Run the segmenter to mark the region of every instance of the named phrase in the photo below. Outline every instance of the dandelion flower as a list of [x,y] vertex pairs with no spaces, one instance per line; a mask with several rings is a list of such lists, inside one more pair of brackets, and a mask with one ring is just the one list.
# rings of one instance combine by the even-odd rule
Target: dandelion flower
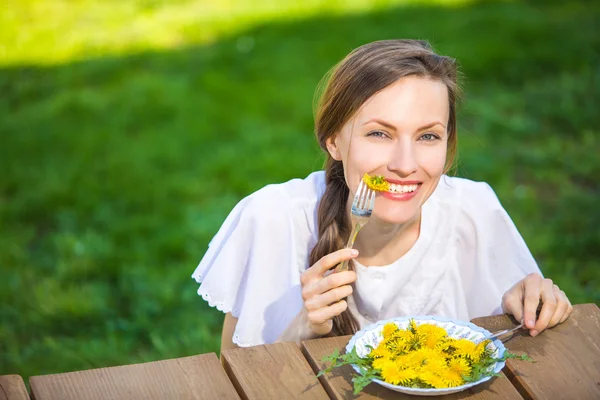
[[448,387],[446,383],[439,375],[429,372],[424,372],[418,376],[419,379],[426,384],[431,386],[434,388],[446,388]]
[[394,323],[387,323],[383,328],[382,333],[385,339],[386,338],[387,338],[398,332],[399,330],[398,326]]
[[433,357],[427,360],[420,370],[423,372],[428,372],[433,373],[439,375],[443,373],[448,367],[446,361],[444,357],[440,355],[436,356],[438,357]]
[[362,179],[366,184],[367,186],[373,190],[378,191],[389,191],[389,182],[388,182],[381,176],[380,175],[371,177],[367,174],[365,174]]
[[397,364],[393,363],[384,366],[382,370],[382,376],[386,382],[396,385],[401,384],[407,384],[410,380],[414,379],[417,375],[415,371],[410,369],[401,369]]
[[393,353],[390,352],[388,348],[383,345],[381,345],[371,351],[370,355],[374,358],[391,358],[393,354]]
[[372,365],[374,369],[377,369],[382,371],[390,366],[396,364],[389,358],[378,358],[373,361]]
[[454,387],[462,385],[464,381],[462,377],[459,373],[452,369],[447,369],[447,370],[443,372],[440,376],[448,388],[449,387]]
[[453,341],[452,345],[455,349],[454,355],[457,356],[467,357],[474,360],[476,356],[476,344],[468,339],[461,339]]
[[461,376],[466,376],[470,375],[471,371],[471,367],[468,362],[464,359],[462,358],[456,357],[451,359],[448,363],[448,368],[456,372]]

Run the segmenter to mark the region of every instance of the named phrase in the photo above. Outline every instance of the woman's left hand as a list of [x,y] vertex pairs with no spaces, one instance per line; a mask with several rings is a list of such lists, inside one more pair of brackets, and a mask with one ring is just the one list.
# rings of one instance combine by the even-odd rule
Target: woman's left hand
[[[545,279],[539,274],[533,273],[528,275],[522,280],[517,283],[502,296],[502,308],[505,313],[512,314],[517,321],[523,321],[525,325],[530,331],[530,336],[535,336],[542,332],[545,328],[550,328],[565,321],[573,311],[573,308],[565,293],[550,279]],[[541,299],[542,305],[539,317],[536,322],[536,312]]]

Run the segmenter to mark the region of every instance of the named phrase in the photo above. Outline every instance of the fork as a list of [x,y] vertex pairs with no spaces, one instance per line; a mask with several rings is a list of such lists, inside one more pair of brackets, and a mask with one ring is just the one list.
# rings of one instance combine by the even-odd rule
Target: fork
[[[347,243],[346,248],[352,248],[358,233],[363,226],[368,222],[373,210],[375,201],[375,191],[371,189],[361,180],[354,197],[351,209],[352,232]],[[344,260],[336,269],[336,271],[344,271],[348,270],[348,260]]]
[[493,339],[504,335],[517,330],[523,327],[525,323],[521,323],[515,327],[511,329],[507,329],[499,331],[496,332],[487,337],[483,338],[486,339]]

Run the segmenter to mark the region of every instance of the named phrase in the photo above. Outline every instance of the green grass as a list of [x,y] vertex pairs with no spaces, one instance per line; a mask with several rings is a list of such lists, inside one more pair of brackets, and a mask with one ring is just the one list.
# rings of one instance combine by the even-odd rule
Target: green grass
[[266,184],[301,177],[320,167],[322,160],[312,134],[312,94],[322,74],[353,48],[371,40],[404,37],[429,39],[441,53],[457,57],[462,67],[466,95],[460,111],[460,175],[491,183],[547,275],[556,281],[575,303],[600,302],[600,211],[599,207],[600,137],[597,107],[600,102],[600,37],[596,34],[600,12],[598,2],[483,2],[398,4],[354,1],[348,13],[339,1],[328,7],[314,0],[299,10],[289,2],[280,13],[264,5],[231,12],[223,6],[215,6],[209,19],[193,2],[77,2],[55,15],[32,2],[11,2],[0,20],[0,74],[0,320],[0,374],[15,373],[27,376],[184,356],[218,350],[222,315],[207,306],[195,293],[197,287],[190,277],[209,241],[237,200]]

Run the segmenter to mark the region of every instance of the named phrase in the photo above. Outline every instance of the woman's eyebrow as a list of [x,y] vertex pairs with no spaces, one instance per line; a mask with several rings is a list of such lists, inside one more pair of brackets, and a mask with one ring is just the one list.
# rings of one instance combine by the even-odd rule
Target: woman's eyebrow
[[442,123],[438,121],[437,121],[430,123],[423,126],[417,129],[420,130],[418,131],[428,129],[433,127],[437,125],[439,125],[446,129],[446,126]]
[[[396,130],[396,127],[392,124],[380,119],[376,118],[373,118],[368,120],[362,125],[366,125],[370,123],[377,123],[390,129]],[[437,125],[441,125],[446,130],[446,126],[442,123],[438,121],[433,122],[425,125],[417,129],[419,131],[431,128]]]

